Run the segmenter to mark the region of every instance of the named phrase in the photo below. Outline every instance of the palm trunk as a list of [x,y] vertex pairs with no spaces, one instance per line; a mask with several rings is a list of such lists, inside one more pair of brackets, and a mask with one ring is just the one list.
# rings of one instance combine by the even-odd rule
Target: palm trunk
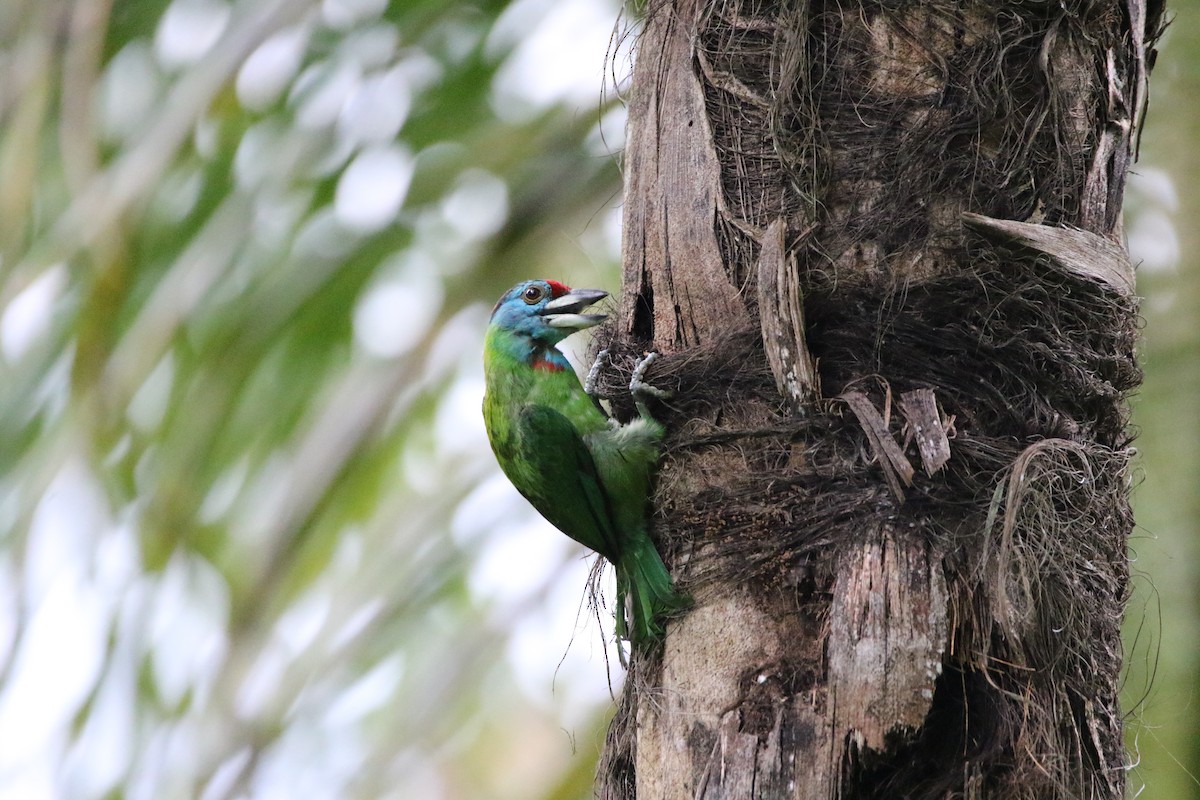
[[1138,384],[1133,270],[1121,242],[1121,202],[1162,8],[1144,3],[771,3],[670,0],[651,5],[639,43],[630,106],[622,318],[612,334],[614,353],[653,348],[665,354],[649,377],[677,394],[660,412],[672,431],[656,497],[655,537],[695,608],[669,627],[663,652],[635,659],[606,747],[599,792],[606,800],[749,798],[1118,798],[1126,762],[1117,697],[1129,535],[1127,393]]

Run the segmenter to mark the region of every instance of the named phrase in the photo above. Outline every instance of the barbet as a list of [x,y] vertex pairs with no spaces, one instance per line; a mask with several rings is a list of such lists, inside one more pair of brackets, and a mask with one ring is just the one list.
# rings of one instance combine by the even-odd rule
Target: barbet
[[503,295],[492,312],[484,349],[486,391],[482,408],[488,436],[500,466],[519,492],[549,521],[574,540],[599,553],[615,566],[617,586],[616,633],[636,646],[662,637],[662,617],[686,605],[686,599],[673,588],[671,577],[647,533],[646,506],[654,469],[660,456],[663,427],[647,413],[643,394],[656,391],[640,381],[646,362],[636,371],[630,388],[638,402],[639,416],[623,426],[609,419],[585,388],[556,344],[574,332],[599,324],[606,315],[581,313],[608,294],[598,290],[575,290],[555,281],[537,280],[520,283]]

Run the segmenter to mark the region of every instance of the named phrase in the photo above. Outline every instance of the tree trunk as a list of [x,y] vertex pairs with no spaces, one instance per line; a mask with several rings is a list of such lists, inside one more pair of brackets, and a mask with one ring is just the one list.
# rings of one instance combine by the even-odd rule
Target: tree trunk
[[[1127,571],[1129,433],[1125,395],[1138,384],[1133,270],[1121,241],[1121,202],[1161,14],[1157,2],[869,2],[788,4],[670,0],[651,5],[639,40],[630,107],[622,315],[607,344],[626,368],[643,348],[663,352],[648,378],[676,394],[657,411],[672,429],[655,499],[655,536],[694,608],[670,624],[662,652],[635,657],[602,762],[599,794],[608,800],[750,798],[1118,798],[1126,765],[1117,695]],[[604,378],[615,389],[629,378],[616,368]]]

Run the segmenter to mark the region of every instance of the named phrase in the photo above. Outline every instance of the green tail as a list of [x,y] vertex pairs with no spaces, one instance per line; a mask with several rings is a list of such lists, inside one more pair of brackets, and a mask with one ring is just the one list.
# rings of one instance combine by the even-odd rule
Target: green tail
[[[649,537],[642,533],[634,537],[620,557],[616,567],[617,589],[616,618],[616,631],[619,638],[627,639],[635,646],[660,640],[663,635],[663,618],[690,605],[689,598],[675,590],[669,573]],[[626,615],[632,615],[632,627]]]

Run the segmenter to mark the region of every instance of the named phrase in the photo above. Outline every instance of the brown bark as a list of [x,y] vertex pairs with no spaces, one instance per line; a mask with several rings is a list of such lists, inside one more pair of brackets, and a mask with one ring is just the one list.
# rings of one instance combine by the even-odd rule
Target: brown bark
[[1128,532],[1126,394],[1136,383],[1132,268],[1120,242],[1120,205],[1161,8],[1143,3],[812,3],[792,5],[674,0],[650,8],[637,48],[626,164],[623,314],[611,344],[617,354],[651,347],[665,354],[651,377],[677,391],[662,412],[672,431],[656,501],[656,536],[695,607],[670,624],[662,651],[635,658],[606,749],[598,793],[609,800],[695,798],[1120,797],[1125,763],[1117,695]]

